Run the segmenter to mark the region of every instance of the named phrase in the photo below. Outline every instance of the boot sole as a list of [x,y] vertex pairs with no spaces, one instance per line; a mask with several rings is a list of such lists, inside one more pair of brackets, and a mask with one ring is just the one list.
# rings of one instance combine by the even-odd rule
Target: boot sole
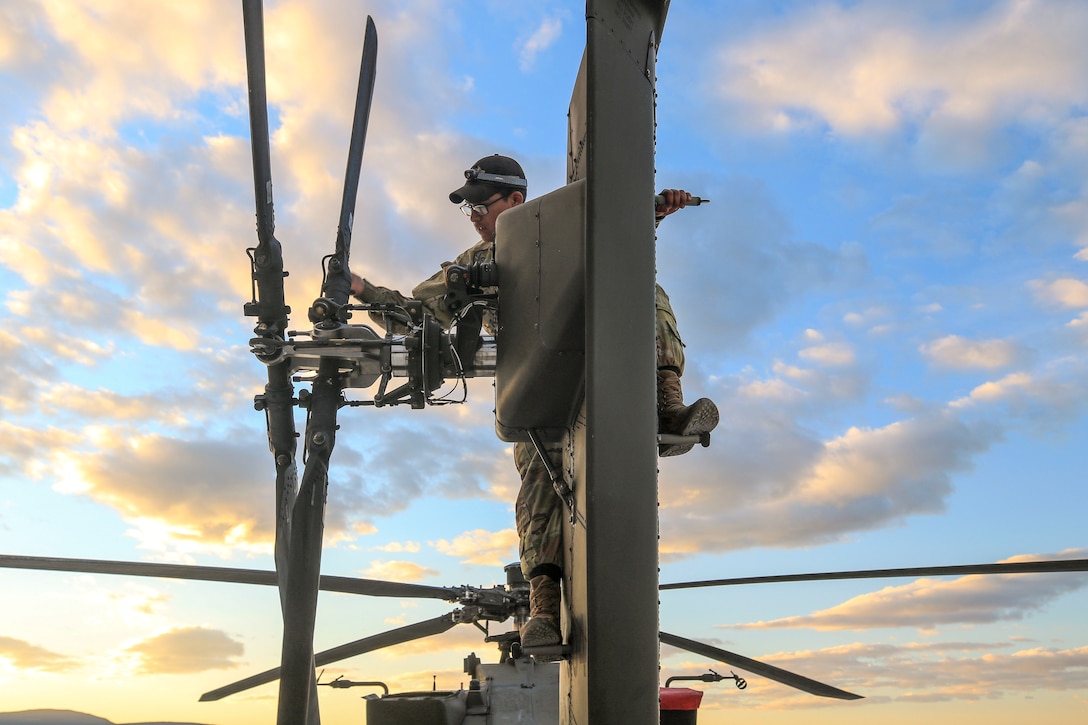
[[562,645],[562,636],[558,625],[546,620],[533,618],[526,624],[521,633],[521,647],[540,647]]
[[[690,406],[690,414],[678,434],[683,435],[698,435],[712,431],[718,424],[720,420],[719,412],[713,402],[704,398],[698,400]],[[693,448],[694,444],[659,445],[659,457],[669,457],[685,454]]]

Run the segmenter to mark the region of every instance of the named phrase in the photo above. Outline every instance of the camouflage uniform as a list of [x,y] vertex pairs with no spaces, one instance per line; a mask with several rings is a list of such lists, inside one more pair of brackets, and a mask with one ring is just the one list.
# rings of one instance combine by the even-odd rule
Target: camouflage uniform
[[[522,480],[516,504],[516,524],[519,537],[519,552],[523,575],[528,579],[545,573],[557,576],[563,569],[562,532],[564,513],[562,501],[555,492],[546,468],[530,443],[518,442],[514,448],[514,461]],[[669,298],[660,285],[656,285],[656,347],[658,368],[673,367],[682,375],[685,364],[684,345],[677,331],[676,321]],[[554,467],[563,468],[564,447],[547,447],[547,452]]]
[[[523,574],[527,580],[541,574],[550,574],[557,578],[563,570],[562,527],[564,514],[562,502],[554,490],[551,479],[531,443],[519,442],[514,445],[514,461],[522,480],[516,504],[516,525],[519,536],[519,552]],[[668,296],[660,285],[656,285],[655,299],[656,315],[656,348],[658,368],[672,367],[682,376],[685,364],[684,345],[677,331],[676,321]],[[429,313],[446,328],[453,320],[443,301],[446,291],[444,268],[451,263],[445,263],[442,270],[414,288],[411,299],[421,300]],[[395,290],[373,285],[364,279],[364,288],[359,297],[367,302],[402,304],[408,299]],[[493,260],[493,244],[482,240],[456,258],[453,264],[465,266],[474,262],[488,262]],[[555,446],[546,448],[554,466],[562,468],[564,448]],[[497,329],[495,312],[488,310],[484,317],[484,328],[493,335]],[[386,324],[380,313],[370,313],[377,323]],[[484,291],[495,292],[494,287]]]
[[655,284],[656,290],[656,344],[657,368],[674,368],[678,375],[682,376],[684,371],[685,363],[684,345],[679,335],[675,316],[668,296],[659,284]]
[[[534,446],[526,442],[517,442],[514,447],[514,461],[522,480],[516,503],[516,525],[519,537],[519,553],[523,575],[529,580],[540,574],[548,574],[558,578],[563,570],[562,533],[564,510],[563,504],[553,487],[551,479]],[[561,466],[564,448],[548,446],[546,450],[553,466]]]

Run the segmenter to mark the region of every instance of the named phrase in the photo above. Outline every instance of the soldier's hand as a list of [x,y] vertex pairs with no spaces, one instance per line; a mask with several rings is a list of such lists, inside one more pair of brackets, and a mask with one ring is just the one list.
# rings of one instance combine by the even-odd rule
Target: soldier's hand
[[358,297],[363,293],[365,286],[364,280],[358,275],[354,273],[351,273],[351,294]]
[[659,193],[665,203],[659,204],[655,207],[655,216],[659,220],[685,207],[691,199],[691,194],[684,190],[678,189],[666,189]]

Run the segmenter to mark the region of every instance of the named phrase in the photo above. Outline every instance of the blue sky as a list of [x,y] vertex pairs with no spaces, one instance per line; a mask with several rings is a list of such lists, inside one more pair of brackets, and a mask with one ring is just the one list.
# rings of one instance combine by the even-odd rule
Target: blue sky
[[[661,462],[662,582],[826,570],[1086,556],[1083,521],[1088,348],[1088,86],[1088,5],[1050,2],[673,2],[658,59],[658,187],[683,187],[713,203],[672,216],[659,230],[658,273],[674,304],[688,352],[687,395],[714,398],[724,414],[712,448]],[[240,7],[211,0],[146,4],[76,1],[7,4],[0,12],[0,471],[0,552],[271,568],[272,476],[261,416],[251,408],[266,373],[248,352],[249,265],[243,250],[255,242]],[[277,233],[284,246],[294,328],[319,289],[319,257],[332,251],[365,15],[379,27],[378,74],[356,217],[351,267],[369,279],[406,291],[476,240],[446,196],[472,161],[495,151],[521,159],[535,196],[564,181],[566,110],[584,39],[583,7],[575,2],[328,2],[267,2],[266,15]],[[747,691],[711,686],[699,721],[768,723],[957,720],[1082,722],[1086,705],[1085,576],[1035,576],[781,585],[662,593],[662,628],[786,667],[868,696],[857,703],[825,703],[751,676]],[[267,722],[275,704],[274,686],[216,704],[197,704],[198,694],[277,663],[280,619],[275,592],[230,586],[66,574],[0,572],[0,701],[7,710],[63,706],[116,721]],[[512,506],[518,483],[508,446],[494,437],[490,381],[474,382],[468,405],[421,411],[357,409],[342,412],[328,510],[324,572],[450,585],[496,583],[516,553]],[[488,651],[469,627],[434,639],[340,663],[326,674],[387,681],[396,689],[458,685],[463,655]],[[319,649],[446,612],[445,604],[368,600],[323,595],[316,642]],[[326,722],[356,722],[362,709],[353,693],[322,692]],[[664,676],[726,668],[665,649]]]

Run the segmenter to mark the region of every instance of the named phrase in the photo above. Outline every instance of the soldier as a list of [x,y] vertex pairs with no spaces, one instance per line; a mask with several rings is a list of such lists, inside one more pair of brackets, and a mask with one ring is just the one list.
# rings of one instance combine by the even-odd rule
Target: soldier
[[[563,505],[552,486],[551,478],[532,445],[518,442],[513,453],[522,482],[515,508],[522,572],[530,584],[530,620],[522,627],[521,638],[523,647],[561,644],[560,617],[562,566],[561,540]],[[473,262],[492,262],[497,218],[503,212],[526,201],[527,179],[518,161],[496,154],[481,159],[465,173],[466,183],[448,196],[470,220],[481,239],[452,262],[465,267]],[[717,424],[720,416],[714,403],[705,397],[688,406],[684,404],[680,381],[685,365],[684,351],[668,297],[660,285],[656,285],[657,376],[659,432],[690,436],[711,431]],[[443,301],[446,293],[444,270],[413,288],[412,299],[420,300],[442,326],[448,326],[453,318]],[[352,273],[352,293],[364,302],[404,304],[407,298],[397,291],[377,286]],[[663,190],[664,203],[656,209],[657,222],[685,206],[691,195],[682,190]],[[674,456],[687,452],[693,445],[659,445],[659,456]],[[493,335],[496,330],[494,314],[486,314],[482,323]],[[554,460],[561,452],[557,449],[548,450]]]

